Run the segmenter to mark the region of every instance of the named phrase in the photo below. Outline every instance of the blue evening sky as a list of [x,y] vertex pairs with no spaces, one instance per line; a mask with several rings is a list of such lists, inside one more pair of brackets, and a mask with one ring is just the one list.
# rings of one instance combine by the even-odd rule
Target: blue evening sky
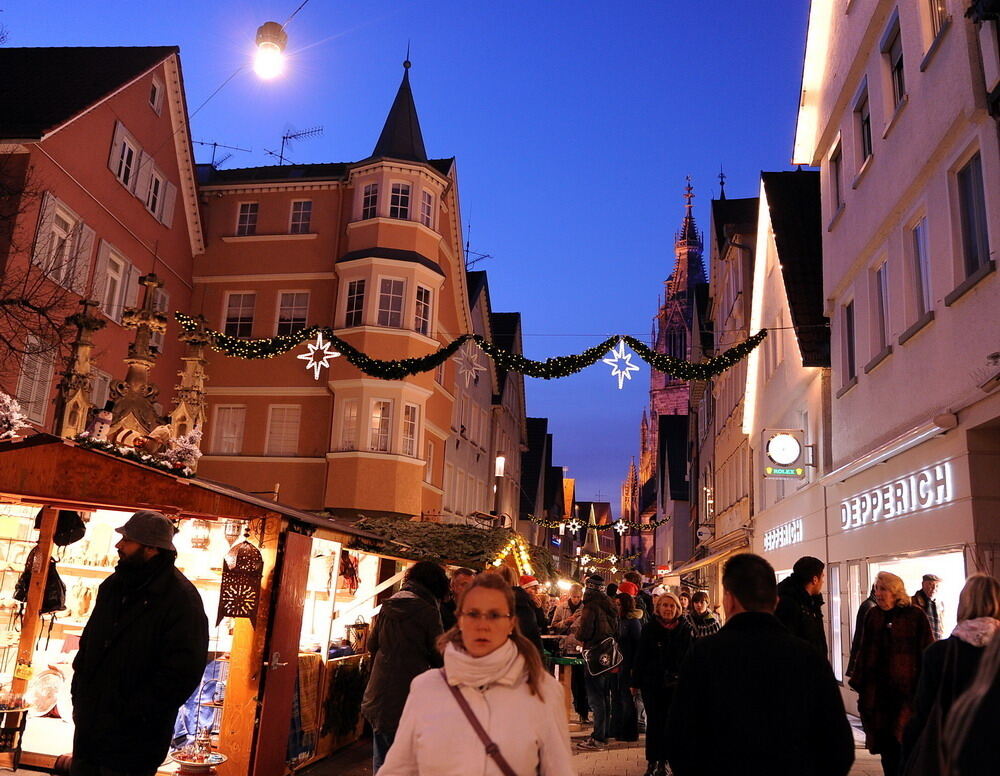
[[[672,265],[672,243],[683,213],[684,178],[692,175],[698,224],[708,230],[710,198],[718,195],[717,173],[725,167],[728,197],[756,195],[759,170],[789,169],[808,8],[806,0],[630,0],[626,2],[550,0],[424,0],[310,0],[288,27],[290,60],[286,76],[263,84],[248,66],[256,27],[268,20],[283,22],[301,1],[173,0],[156,4],[43,0],[2,4],[9,46],[119,45],[179,45],[194,139],[253,149],[228,159],[228,168],[269,164],[283,132],[323,126],[323,135],[297,142],[288,155],[296,162],[354,161],[369,156],[399,83],[408,40],[411,46],[411,80],[427,150],[432,157],[457,157],[462,212],[475,251],[492,255],[475,267],[489,271],[493,310],[522,312],[526,355],[536,358],[576,353],[616,332],[648,339],[659,293]],[[528,415],[548,417],[555,436],[555,464],[568,467],[580,499],[609,498],[618,514],[620,483],[639,445],[638,422],[648,398],[649,369],[634,356],[643,369],[621,391],[602,362],[576,376],[549,382],[526,378]],[[240,72],[201,108],[206,99],[242,65]],[[198,161],[209,161],[211,150],[196,145]]]

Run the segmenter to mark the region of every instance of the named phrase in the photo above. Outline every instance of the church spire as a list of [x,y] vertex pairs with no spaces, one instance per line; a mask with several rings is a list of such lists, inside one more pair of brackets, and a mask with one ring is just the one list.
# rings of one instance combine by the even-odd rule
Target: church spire
[[694,218],[692,201],[695,196],[690,176],[687,176],[684,196],[685,202],[685,212],[680,230],[675,236],[675,264],[674,269],[667,282],[667,299],[674,298],[678,293],[687,292],[695,285],[707,282],[702,261],[703,243]]
[[371,157],[389,157],[409,161],[428,162],[408,75],[411,64],[408,54],[403,64],[404,70],[403,78]]

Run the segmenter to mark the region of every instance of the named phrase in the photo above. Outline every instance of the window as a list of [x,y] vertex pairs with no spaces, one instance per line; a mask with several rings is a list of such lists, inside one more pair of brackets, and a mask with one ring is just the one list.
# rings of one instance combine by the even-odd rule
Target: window
[[[161,287],[152,289],[152,304],[154,311],[166,314],[169,320],[169,293]],[[163,332],[153,332],[150,339],[150,343],[159,350],[162,349],[165,336]]]
[[218,454],[239,454],[242,450],[246,410],[245,406],[217,406],[215,413],[215,426],[213,446],[214,452]]
[[917,317],[921,317],[932,309],[930,286],[929,252],[927,228],[927,220],[924,216],[912,229],[913,267]]
[[455,487],[454,480],[454,466],[446,462],[445,466],[443,503],[445,508],[453,512],[455,501],[454,494]]
[[135,171],[135,165],[137,154],[137,148],[126,138],[122,138],[117,163],[116,175],[122,184],[130,188],[133,186]]
[[889,334],[888,275],[887,262],[883,262],[874,273],[874,289],[875,303],[873,313],[879,351],[885,350],[890,340]]
[[433,484],[434,445],[432,442],[428,441],[425,446],[425,456],[424,481],[430,484]]
[[95,273],[95,287],[101,289],[100,303],[103,311],[111,320],[119,321],[125,307],[136,302],[138,294],[138,270],[120,254],[106,243],[102,242],[98,260],[98,269]]
[[433,213],[434,197],[432,193],[426,190],[422,190],[421,195],[421,205],[420,222],[425,226],[429,228],[433,228]]
[[392,403],[387,400],[373,400],[371,407],[369,449],[378,452],[389,452],[390,448],[391,415]]
[[377,216],[378,194],[379,187],[377,183],[366,184],[363,190],[362,207],[361,219],[367,219],[375,218]]
[[301,200],[292,202],[290,230],[290,234],[305,234],[310,232],[312,207],[312,201],[308,200]]
[[365,290],[365,280],[362,279],[349,282],[348,287],[346,307],[345,327],[351,327],[358,326],[363,324],[363,313]]
[[855,327],[854,300],[843,306],[843,351],[844,357],[845,383],[855,378],[856,374]]
[[985,199],[984,192],[981,159],[978,151],[956,175],[958,192],[964,265],[966,276],[970,275],[988,262],[989,254]]
[[149,100],[150,105],[157,114],[160,114],[161,110],[163,93],[163,86],[158,80],[154,78],[151,83],[150,89]]
[[91,380],[90,401],[96,410],[102,410],[110,398],[110,384],[112,376],[108,373],[92,367],[90,376]]
[[40,424],[44,424],[48,407],[54,368],[54,354],[51,345],[40,338],[30,335],[26,338],[25,349],[16,390],[16,397],[26,418],[30,421]]
[[889,70],[890,79],[892,86],[893,106],[898,108],[906,94],[902,44],[898,18],[896,18],[886,37],[882,50],[886,58]]
[[73,274],[72,248],[74,223],[72,219],[62,211],[58,211],[54,214],[49,241],[49,254],[46,267],[46,271],[52,279],[65,286],[72,278]]
[[228,297],[224,334],[235,337],[249,338],[252,334],[255,300],[255,293],[230,293]]
[[865,86],[855,108],[855,114],[858,128],[859,138],[859,150],[862,163],[872,156],[871,117],[867,86]]
[[844,204],[843,193],[843,156],[841,144],[839,143],[830,158],[830,185],[835,213]]
[[829,571],[828,593],[830,600],[828,611],[830,615],[831,628],[830,633],[831,642],[830,647],[830,654],[835,678],[841,682],[843,678],[843,648],[842,644],[841,595],[840,564],[830,564]]
[[435,369],[434,379],[439,385],[444,385],[445,381],[445,363],[441,362]]
[[402,309],[404,290],[404,280],[398,279],[381,278],[380,284],[379,305],[377,322],[379,326],[402,327]]
[[239,205],[238,219],[236,232],[237,236],[248,236],[256,234],[258,211],[259,204],[255,202],[246,202]]
[[933,35],[936,38],[943,28],[948,19],[946,0],[927,0],[929,5],[930,18]]
[[343,403],[344,406],[341,431],[340,449],[344,451],[356,450],[358,446],[357,442],[358,428],[358,399],[345,399]]
[[301,406],[297,405],[271,405],[269,409],[266,448],[266,455],[283,456],[293,456],[297,455],[301,412]]
[[276,334],[280,336],[291,334],[305,327],[308,307],[309,292],[282,292],[280,296]]
[[419,433],[418,421],[419,415],[419,409],[416,405],[410,404],[405,404],[404,408],[402,434],[402,453],[408,456],[415,457],[417,454],[417,445]]
[[431,290],[423,286],[417,286],[416,297],[415,331],[426,336],[430,336],[431,306]]
[[156,172],[152,172],[150,176],[149,188],[146,199],[146,207],[154,216],[158,216],[163,203],[162,198],[164,186],[164,179]]
[[407,220],[409,219],[410,196],[411,188],[409,184],[403,183],[393,183],[391,189],[391,193],[389,215],[392,218]]

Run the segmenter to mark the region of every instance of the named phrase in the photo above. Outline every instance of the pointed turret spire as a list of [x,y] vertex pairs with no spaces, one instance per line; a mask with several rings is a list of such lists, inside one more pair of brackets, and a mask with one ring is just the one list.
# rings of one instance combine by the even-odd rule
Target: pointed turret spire
[[693,213],[692,201],[695,196],[690,176],[688,176],[684,194],[685,204],[685,212],[681,229],[675,236],[675,264],[674,269],[667,282],[667,299],[673,299],[680,293],[689,291],[694,285],[707,282],[702,261],[702,240],[697,228]]
[[409,161],[428,162],[408,75],[411,64],[408,51],[407,58],[403,63],[404,71],[403,78],[384,125],[383,129],[371,157],[389,157]]

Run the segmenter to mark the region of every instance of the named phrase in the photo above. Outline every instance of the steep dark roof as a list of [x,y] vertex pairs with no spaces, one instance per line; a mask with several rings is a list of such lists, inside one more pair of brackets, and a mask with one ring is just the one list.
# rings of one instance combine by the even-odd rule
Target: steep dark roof
[[[197,164],[197,172],[200,185],[221,185],[232,183],[277,181],[294,179],[299,180],[346,180],[351,167],[357,163],[335,162],[337,163],[320,163],[271,165],[256,167],[225,169],[215,169],[209,164]],[[427,164],[445,177],[449,175],[455,160],[452,158],[428,160]]]
[[689,501],[688,483],[686,479],[687,457],[688,415],[683,415],[660,415],[658,441],[659,472],[667,474],[665,484],[669,491],[670,500]]
[[548,503],[540,505],[533,503],[538,491],[539,480],[542,475],[545,464],[545,454],[547,443],[547,418],[527,418],[527,449],[521,453],[521,481],[520,510],[522,514],[532,514]]
[[0,137],[8,139],[36,139],[104,98],[117,89],[170,56],[180,52],[177,46],[153,47],[84,47],[0,48]]
[[[510,352],[520,352],[520,313],[491,313],[490,320],[494,343]],[[509,373],[497,366],[498,385],[497,390],[498,396],[503,396],[507,378]]]
[[830,367],[830,320],[823,315],[822,236],[820,201],[820,180],[818,171],[796,171],[761,173],[791,316],[804,366]]
[[563,482],[563,469],[559,466],[548,466],[546,469],[545,480],[545,493],[544,491],[545,504],[549,512],[550,518],[562,518],[564,509]]
[[726,239],[725,226],[747,226],[755,233],[758,214],[758,197],[750,198],[726,199],[712,200],[712,222],[715,232],[716,245],[721,248]]
[[409,61],[404,66],[404,75],[396,96],[387,117],[382,131],[372,154],[372,158],[388,157],[403,160],[424,162],[428,161],[420,128],[409,80]]
[[377,247],[373,247],[349,252],[340,257],[335,263],[340,264],[360,259],[374,257],[420,264],[434,271],[443,276],[445,274],[439,264],[433,260],[415,251]]
[[485,271],[467,271],[466,276],[467,287],[470,304],[474,304],[476,299],[486,285],[487,281],[487,275]]

